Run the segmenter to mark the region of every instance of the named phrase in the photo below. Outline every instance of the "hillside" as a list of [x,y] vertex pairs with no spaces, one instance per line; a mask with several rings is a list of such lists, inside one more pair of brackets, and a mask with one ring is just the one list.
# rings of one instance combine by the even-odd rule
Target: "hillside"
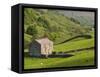
[[88,34],[89,33],[91,29],[87,27],[84,27],[68,18],[68,17],[57,12],[58,11],[43,9],[36,9],[28,8],[27,10],[27,7],[24,11],[24,17],[25,15],[24,22],[25,20],[24,25],[24,29],[25,33],[24,31],[25,37],[24,39],[25,43],[25,48],[27,48],[27,47],[31,41],[32,40],[40,38],[45,37],[45,36],[52,40],[54,43],[55,44],[61,43],[62,42],[69,38],[80,35]]
[[94,27],[94,13],[92,12],[86,12],[82,11],[84,12],[76,11],[57,11],[61,14],[63,14],[68,17],[72,19],[74,19],[80,23],[82,25],[80,26],[85,26]]

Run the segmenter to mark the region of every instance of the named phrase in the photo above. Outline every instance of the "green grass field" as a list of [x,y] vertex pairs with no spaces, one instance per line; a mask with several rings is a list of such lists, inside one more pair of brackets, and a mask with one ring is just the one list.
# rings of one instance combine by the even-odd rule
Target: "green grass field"
[[72,57],[62,58],[49,58],[47,59],[39,58],[25,57],[24,61],[25,59],[24,64],[25,62],[24,66],[25,64],[24,69],[32,69],[45,68],[60,67],[66,67],[79,66],[83,66],[94,65],[94,51],[92,50],[86,50],[84,51],[72,53],[69,53],[74,55]]
[[61,44],[57,45],[54,46],[54,51],[57,52],[61,51],[65,52],[70,50],[74,50],[82,48],[85,48],[94,47],[94,39],[83,39],[85,40],[73,41],[75,42],[71,41]]
[[[24,69],[34,69],[45,68],[60,67],[66,67],[79,66],[83,66],[94,65],[94,49],[88,49],[90,50],[85,50],[74,52],[70,52],[67,54],[71,54],[74,56],[63,58],[47,58],[49,59],[41,58],[36,58],[28,56],[28,53],[26,58],[25,56],[24,59]],[[82,48],[94,47],[94,39],[92,38],[90,39],[84,39],[77,41],[79,40],[75,41],[70,41],[62,44],[56,45],[54,47],[54,51],[52,52],[63,52],[71,50],[74,50]],[[26,54],[25,55],[26,57]]]

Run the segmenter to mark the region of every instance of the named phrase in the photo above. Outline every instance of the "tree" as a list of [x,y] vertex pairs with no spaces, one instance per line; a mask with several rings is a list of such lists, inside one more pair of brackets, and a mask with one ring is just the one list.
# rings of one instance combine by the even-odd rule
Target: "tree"
[[54,42],[56,40],[57,36],[58,35],[54,32],[53,32],[49,35],[51,35],[51,38]]
[[35,39],[37,35],[37,31],[35,26],[29,26],[27,29],[26,33],[33,36]]

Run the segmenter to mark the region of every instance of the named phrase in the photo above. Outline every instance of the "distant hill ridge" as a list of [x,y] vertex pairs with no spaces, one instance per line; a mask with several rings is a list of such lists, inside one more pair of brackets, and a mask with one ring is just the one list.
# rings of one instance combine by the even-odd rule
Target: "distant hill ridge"
[[75,20],[79,21],[82,26],[86,26],[85,25],[87,26],[94,27],[94,12],[87,12],[81,11],[83,12],[79,11],[58,11],[59,13],[64,15],[70,18],[74,18]]

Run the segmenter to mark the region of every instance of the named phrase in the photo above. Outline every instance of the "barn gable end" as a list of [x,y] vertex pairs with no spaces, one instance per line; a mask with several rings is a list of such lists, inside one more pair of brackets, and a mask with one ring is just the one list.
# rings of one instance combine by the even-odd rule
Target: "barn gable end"
[[53,42],[47,38],[43,38],[41,39],[37,39],[33,42],[30,44],[30,50],[29,48],[30,55],[35,56],[43,56],[41,55],[47,56],[52,54],[53,48]]

